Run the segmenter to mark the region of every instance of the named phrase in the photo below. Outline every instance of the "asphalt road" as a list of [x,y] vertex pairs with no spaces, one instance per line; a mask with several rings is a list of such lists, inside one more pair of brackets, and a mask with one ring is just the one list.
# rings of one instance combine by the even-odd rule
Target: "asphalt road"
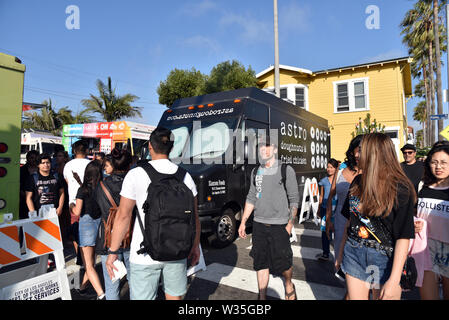
[[[202,241],[202,248],[206,265],[206,270],[201,270],[189,278],[188,290],[184,300],[257,300],[257,283],[256,274],[253,270],[253,261],[249,254],[251,246],[251,235],[245,239],[237,238],[231,246],[221,249],[216,249],[208,245],[207,241]],[[313,222],[307,222],[300,225],[295,224],[296,241],[292,243],[294,255],[293,262],[293,282],[296,288],[298,300],[342,300],[345,293],[344,283],[334,276],[334,269],[332,260],[324,262],[319,261],[314,257],[321,252],[321,243],[320,232]],[[278,277],[271,277],[268,290],[268,299],[275,300],[284,299],[285,294],[282,279]],[[88,291],[91,295],[80,295],[75,288],[71,290],[73,300],[86,300],[95,299],[95,293],[91,287]],[[125,277],[121,282],[121,300],[129,300],[129,288]],[[419,299],[419,294],[417,288],[411,292],[403,293],[402,299],[407,300]],[[75,261],[73,251],[67,250],[67,265],[73,265]],[[101,279],[102,271],[100,262],[96,267]],[[159,289],[158,299],[164,299],[163,291]]]

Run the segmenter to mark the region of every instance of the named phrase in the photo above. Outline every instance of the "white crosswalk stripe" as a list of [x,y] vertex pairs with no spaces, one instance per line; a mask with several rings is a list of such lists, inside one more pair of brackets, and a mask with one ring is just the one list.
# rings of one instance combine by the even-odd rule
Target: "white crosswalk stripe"
[[[219,278],[219,284],[225,285],[256,293],[258,293],[258,289],[256,273],[255,271],[225,265],[217,263],[208,264],[206,271],[199,272],[195,277],[209,281],[216,282]],[[316,284],[300,280],[294,279],[292,281],[295,286],[298,300],[336,300],[341,299],[344,295],[344,289],[320,284]],[[283,299],[285,296],[283,281],[280,277],[274,277],[270,274],[269,287],[266,294],[269,296]]]
[[[258,288],[256,272],[252,269],[247,269],[240,266],[231,266],[216,262],[207,265],[207,270],[199,272],[194,275],[195,278],[210,281],[222,285],[254,293],[258,293]],[[341,300],[345,293],[345,288],[335,286],[315,283],[302,279],[292,279],[295,286],[298,300]],[[318,263],[317,256],[323,252],[321,248],[306,247],[299,245],[302,236],[307,237],[312,237],[312,241],[307,241],[316,244],[321,242],[316,238],[321,238],[321,231],[302,228],[296,228],[295,231],[298,241],[291,244],[294,258],[312,260],[309,264]],[[267,295],[274,298],[285,299],[284,285],[282,277],[277,277],[270,275],[269,284]],[[333,261],[334,253],[331,248],[330,261]],[[242,247],[249,251],[252,247],[247,245]],[[242,238],[235,241],[244,241]]]

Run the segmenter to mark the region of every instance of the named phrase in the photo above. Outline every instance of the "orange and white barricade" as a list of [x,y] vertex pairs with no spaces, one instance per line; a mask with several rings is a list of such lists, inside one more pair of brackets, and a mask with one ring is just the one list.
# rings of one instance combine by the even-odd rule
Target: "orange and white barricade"
[[318,217],[319,199],[319,187],[316,178],[307,178],[305,181],[303,193],[302,202],[299,214],[299,223],[302,223],[304,221],[309,220],[311,211],[313,215],[313,220],[316,225],[319,225],[320,221]]
[[[25,219],[14,221],[5,220],[0,226],[0,300],[48,300],[60,298],[64,300],[71,300],[70,289],[65,266],[61,233],[57,214],[55,208],[44,208],[39,215]],[[53,254],[55,260],[56,270],[47,273],[47,263],[49,254]]]

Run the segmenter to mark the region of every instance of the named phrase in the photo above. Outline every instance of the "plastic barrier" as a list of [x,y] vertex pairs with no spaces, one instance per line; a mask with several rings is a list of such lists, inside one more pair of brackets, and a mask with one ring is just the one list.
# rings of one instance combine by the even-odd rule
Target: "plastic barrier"
[[319,225],[320,221],[318,217],[319,197],[319,187],[316,178],[307,178],[305,181],[302,202],[299,214],[299,225],[304,221],[309,220],[311,211],[313,215],[313,220],[316,225]]
[[[39,215],[21,220],[3,222],[0,227],[0,300],[48,300],[60,298],[64,300],[71,300],[71,296],[64,259],[62,239],[59,224],[58,217],[54,208],[43,208],[39,211]],[[55,260],[56,270],[47,273],[47,263],[49,254],[53,254]]]

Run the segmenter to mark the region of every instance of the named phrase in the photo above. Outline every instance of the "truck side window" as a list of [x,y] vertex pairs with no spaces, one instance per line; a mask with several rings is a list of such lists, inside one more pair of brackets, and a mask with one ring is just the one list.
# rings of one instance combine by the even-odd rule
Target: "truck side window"
[[269,119],[269,115],[268,108],[266,105],[253,102],[254,101],[248,101],[246,105],[245,106],[244,113],[247,119],[255,120],[261,122],[268,123]]

